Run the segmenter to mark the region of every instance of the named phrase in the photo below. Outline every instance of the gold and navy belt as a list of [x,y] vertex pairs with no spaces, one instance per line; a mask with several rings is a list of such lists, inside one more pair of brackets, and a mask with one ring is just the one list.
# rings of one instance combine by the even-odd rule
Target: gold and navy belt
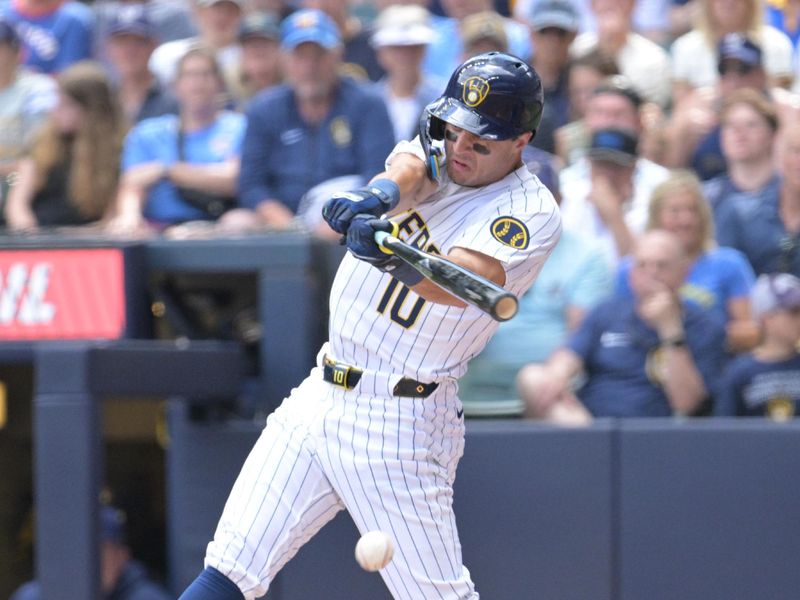
[[[359,382],[363,374],[363,370],[356,367],[339,362],[325,356],[323,360],[323,379],[327,382],[347,390],[353,389]],[[396,384],[393,389],[393,395],[403,397],[426,398],[438,388],[438,382],[424,383],[404,376]]]

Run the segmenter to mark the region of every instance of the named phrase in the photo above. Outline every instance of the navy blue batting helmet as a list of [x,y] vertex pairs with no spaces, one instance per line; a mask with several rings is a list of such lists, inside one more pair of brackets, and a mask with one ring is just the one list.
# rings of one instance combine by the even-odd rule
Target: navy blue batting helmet
[[425,108],[420,121],[420,139],[428,159],[428,173],[431,178],[438,179],[444,153],[443,142],[445,123],[449,123],[483,138],[491,140],[503,140],[512,138],[527,132],[535,134],[541,120],[544,100],[542,83],[534,69],[523,60],[508,54],[497,52],[489,52],[470,58],[454,71],[443,95]]
[[502,140],[515,137],[526,132],[535,133],[540,123],[543,107],[543,90],[541,80],[533,68],[524,61],[511,55],[498,52],[489,52],[468,59],[451,76],[444,94],[437,100],[427,106],[425,112],[430,115],[430,134],[433,139],[440,139],[443,135],[444,123],[449,123],[485,139]]

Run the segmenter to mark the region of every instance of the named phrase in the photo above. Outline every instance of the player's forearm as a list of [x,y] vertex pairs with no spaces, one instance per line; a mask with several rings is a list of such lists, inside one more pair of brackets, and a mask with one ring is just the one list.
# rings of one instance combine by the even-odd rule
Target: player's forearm
[[[447,259],[501,286],[505,285],[505,271],[502,264],[498,260],[483,254],[463,248],[455,248],[447,255]],[[428,279],[424,279],[412,288],[416,294],[428,301],[462,308],[467,306],[464,301],[452,295]]]
[[394,214],[408,210],[432,194],[436,189],[436,184],[428,178],[424,162],[414,154],[408,153],[401,153],[394,157],[388,169],[373,179],[388,178],[395,182],[400,189],[400,200],[397,206],[392,212]]

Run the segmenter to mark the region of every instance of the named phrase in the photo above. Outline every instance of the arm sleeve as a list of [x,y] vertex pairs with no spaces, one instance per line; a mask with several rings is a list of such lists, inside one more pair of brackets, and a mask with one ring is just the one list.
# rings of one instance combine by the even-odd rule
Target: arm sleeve
[[274,132],[270,127],[267,119],[263,118],[265,104],[254,104],[247,114],[247,122],[241,149],[241,163],[239,181],[239,202],[244,207],[254,209],[257,205],[265,200],[275,197],[275,190],[269,185],[268,158],[269,152],[276,149],[276,142]]
[[391,152],[387,157],[385,161],[385,168],[388,169],[393,159],[396,155],[406,153],[415,155],[424,162],[427,162],[427,158],[421,144],[418,136],[410,141],[402,141],[397,143]]

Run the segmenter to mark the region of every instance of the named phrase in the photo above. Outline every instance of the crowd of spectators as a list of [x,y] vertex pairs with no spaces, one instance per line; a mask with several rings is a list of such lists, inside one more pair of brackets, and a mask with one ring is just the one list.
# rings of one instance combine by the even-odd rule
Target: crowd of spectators
[[335,240],[316,212],[332,190],[361,184],[380,171],[394,143],[414,136],[423,107],[440,94],[452,69],[469,55],[492,50],[508,51],[533,64],[541,77],[546,101],[541,127],[522,157],[560,201],[565,235],[531,291],[520,300],[520,316],[502,326],[461,383],[467,414],[516,414],[575,425],[606,416],[764,414],[783,419],[800,409],[800,372],[796,351],[800,328],[800,184],[800,11],[796,2],[771,0],[522,0],[501,3],[490,0],[6,0],[0,4],[0,182],[3,225],[10,235],[80,229],[117,237],[210,235],[297,229]]

